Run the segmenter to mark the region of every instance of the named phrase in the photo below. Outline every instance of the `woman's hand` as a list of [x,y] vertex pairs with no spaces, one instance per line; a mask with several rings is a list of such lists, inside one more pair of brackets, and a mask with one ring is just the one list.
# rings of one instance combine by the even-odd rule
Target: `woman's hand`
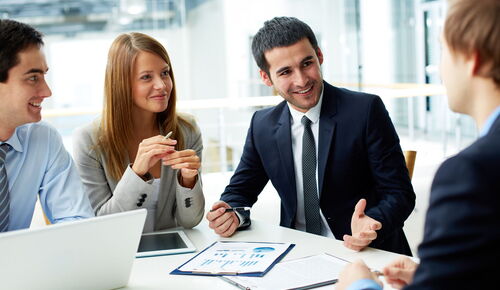
[[196,178],[198,174],[198,170],[201,166],[201,162],[200,157],[196,155],[196,151],[190,149],[186,149],[186,150],[170,152],[170,153],[163,157],[163,164],[169,166],[170,166],[174,169],[180,169],[181,177],[179,181],[180,185],[187,188],[193,188],[196,182]]
[[178,141],[170,139],[164,139],[164,137],[160,135],[143,140],[139,145],[136,156],[133,164],[132,169],[137,175],[142,176],[146,174],[149,170],[152,167],[160,160],[169,154],[175,151],[174,147]]

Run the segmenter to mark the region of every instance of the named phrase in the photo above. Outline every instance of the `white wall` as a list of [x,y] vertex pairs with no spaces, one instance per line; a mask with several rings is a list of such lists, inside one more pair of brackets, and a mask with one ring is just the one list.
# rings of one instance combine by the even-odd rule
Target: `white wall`
[[194,99],[222,98],[227,96],[226,86],[227,80],[226,63],[227,59],[226,54],[224,27],[224,15],[223,2],[219,0],[205,2],[188,13],[186,29],[189,31],[188,36],[186,50],[189,56],[189,77],[191,96]]
[[[109,48],[112,42],[120,33],[107,33],[103,34],[90,34],[80,35],[76,38],[46,37],[45,42],[45,51],[49,65],[48,81],[53,93],[50,107],[56,108],[69,107],[92,107],[101,108],[103,95],[104,76]],[[140,31],[155,38],[165,46],[171,59],[180,99],[188,90],[189,81],[187,77],[189,69],[183,64],[186,52],[183,37],[183,28],[163,31]]]
[[261,0],[225,0],[225,27],[226,41],[227,65],[228,89],[229,97],[245,96],[245,89],[251,81],[260,82],[258,74],[250,75],[250,65],[255,66],[250,48],[251,46],[250,39],[263,25],[265,21],[277,16],[291,16],[296,17],[307,23],[315,33],[325,57],[323,67],[324,79],[330,82],[344,80],[353,73],[353,62],[356,63],[356,52],[353,48],[352,37],[345,35],[344,1],[338,0],[332,1],[324,0],[318,1],[288,0],[277,0],[273,1]]

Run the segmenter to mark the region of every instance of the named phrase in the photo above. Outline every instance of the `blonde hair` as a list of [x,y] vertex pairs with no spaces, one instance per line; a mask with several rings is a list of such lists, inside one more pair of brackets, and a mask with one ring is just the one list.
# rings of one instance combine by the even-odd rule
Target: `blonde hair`
[[177,140],[177,149],[184,149],[184,137],[180,127],[181,123],[189,128],[194,128],[187,120],[179,116],[176,112],[176,92],[174,76],[170,59],[166,50],[157,40],[145,34],[134,32],[119,35],[113,42],[109,51],[105,75],[104,94],[104,103],[101,122],[98,134],[98,151],[107,157],[107,169],[113,178],[119,181],[125,170],[124,164],[127,157],[127,145],[129,140],[133,140],[132,111],[133,104],[132,91],[132,72],[138,53],[144,51],[156,54],[164,60],[170,68],[169,73],[172,83],[172,89],[166,110],[156,114],[157,122],[163,132],[173,131],[172,138]]
[[475,50],[479,55],[480,67],[484,77],[492,78],[497,87],[500,87],[500,25],[498,21],[500,18],[500,0],[449,0],[449,9],[444,28],[444,37],[448,45],[453,51],[462,53],[469,57]]

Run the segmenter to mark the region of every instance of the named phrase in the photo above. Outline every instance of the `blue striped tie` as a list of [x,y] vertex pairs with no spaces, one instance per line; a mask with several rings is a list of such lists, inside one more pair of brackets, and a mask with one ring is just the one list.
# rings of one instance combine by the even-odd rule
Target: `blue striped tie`
[[8,231],[9,221],[9,211],[10,201],[8,189],[8,181],[6,172],[5,163],[6,154],[9,148],[9,144],[4,143],[0,145],[0,232]]
[[306,232],[321,235],[321,223],[319,201],[316,178],[316,166],[317,162],[316,157],[316,151],[314,137],[311,128],[311,121],[304,115],[302,118],[301,122],[304,126],[302,154],[302,166],[303,184],[304,206],[306,225]]

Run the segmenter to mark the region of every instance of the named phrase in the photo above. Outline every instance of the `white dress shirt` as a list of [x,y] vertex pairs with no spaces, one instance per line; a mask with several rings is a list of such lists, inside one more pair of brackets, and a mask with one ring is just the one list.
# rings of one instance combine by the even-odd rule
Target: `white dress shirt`
[[[316,106],[308,110],[305,114],[296,110],[287,102],[291,115],[291,131],[292,147],[295,171],[295,175],[297,194],[297,210],[295,222],[295,228],[302,231],[306,231],[306,225],[304,207],[303,178],[302,169],[302,141],[304,129],[304,125],[300,122],[304,115],[311,120],[311,128],[314,138],[316,150],[316,183],[319,192],[318,179],[318,151],[319,129],[319,123],[323,92],[322,92],[319,100]],[[335,238],[320,208],[320,214],[322,222],[322,236],[333,238]]]

